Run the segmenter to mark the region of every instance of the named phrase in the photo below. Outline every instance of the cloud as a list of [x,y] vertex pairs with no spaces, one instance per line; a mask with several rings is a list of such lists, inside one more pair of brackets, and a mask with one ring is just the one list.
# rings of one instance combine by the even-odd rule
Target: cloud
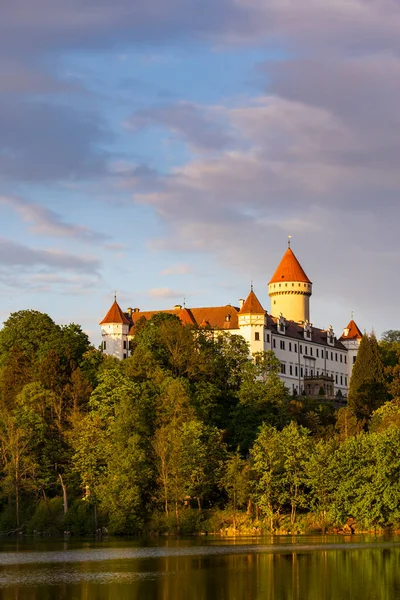
[[97,273],[100,267],[100,263],[97,259],[74,255],[56,250],[48,250],[36,249],[4,238],[0,238],[0,263],[3,269],[20,267],[24,268],[39,267],[46,267],[52,270],[64,270],[90,274]]
[[184,296],[184,292],[176,290],[169,288],[154,288],[148,291],[148,295],[152,298],[171,299],[175,299],[182,300]]
[[[391,100],[389,110],[383,113],[362,106],[354,119],[341,101],[339,88],[335,97],[327,93],[328,101],[323,101],[323,91],[312,92],[315,82],[309,73],[297,85],[282,77],[275,82],[275,95],[262,96],[225,109],[224,118],[245,142],[240,148],[225,149],[216,156],[211,152],[190,160],[163,179],[157,178],[154,190],[145,189],[134,194],[134,201],[153,207],[167,227],[166,235],[153,241],[153,248],[161,251],[202,252],[217,257],[218,263],[265,284],[283,253],[286,235],[294,235],[293,244],[312,280],[317,281],[318,299],[313,304],[316,323],[323,323],[324,306],[335,290],[338,310],[349,305],[367,319],[372,319],[373,306],[380,303],[379,292],[395,270],[400,258],[397,242],[397,224],[400,217],[400,176],[396,159],[400,152],[400,142],[395,135],[400,109]],[[393,295],[387,299],[387,311],[394,316],[397,310],[394,299],[400,294],[400,283],[393,283]],[[364,76],[364,93],[374,96],[374,77]],[[379,93],[382,97],[396,85],[382,76],[380,81],[383,88]],[[366,264],[371,276],[371,287],[366,284]],[[358,70],[352,65],[353,78]],[[353,110],[357,113],[357,95]],[[364,73],[370,72],[363,62]],[[336,73],[343,73],[338,65]]]
[[73,296],[89,295],[93,293],[93,289],[99,281],[98,274],[71,275],[46,272],[40,272],[32,274],[24,271],[11,271],[0,268],[0,278],[3,288],[3,292],[7,292],[7,288],[22,290],[30,294],[45,294],[50,293],[67,294]]
[[31,229],[35,234],[57,237],[68,237],[77,240],[89,243],[101,243],[109,239],[107,235],[97,232],[85,227],[65,222],[60,214],[36,203],[30,202],[18,197],[0,196],[0,204],[9,206],[21,216],[23,220],[31,224]]
[[72,108],[41,102],[31,102],[10,98],[2,101],[2,109],[0,113],[0,179],[14,179],[22,181],[44,182],[58,180],[75,180],[84,179],[105,174],[107,170],[107,153],[99,148],[110,138],[110,134],[104,126],[101,120],[95,113],[82,111]]
[[180,275],[185,275],[191,273],[192,271],[191,267],[189,265],[182,263],[180,263],[172,266],[161,271],[161,275],[165,276]]
[[126,121],[126,126],[133,131],[137,131],[143,128],[158,126],[162,126],[177,134],[191,144],[200,148],[210,150],[220,150],[232,144],[232,136],[227,130],[226,126],[212,113],[219,112],[212,109],[208,109],[186,102],[182,101],[175,104],[172,104],[137,110],[133,116]]

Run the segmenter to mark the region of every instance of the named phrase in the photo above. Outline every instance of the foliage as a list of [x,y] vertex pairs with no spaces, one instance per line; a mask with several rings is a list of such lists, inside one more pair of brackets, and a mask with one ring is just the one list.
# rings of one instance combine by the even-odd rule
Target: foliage
[[350,382],[348,400],[349,407],[359,420],[367,421],[374,410],[384,403],[387,398],[387,387],[384,374],[384,367],[381,359],[377,342],[375,337],[372,333],[370,336],[364,335],[360,343],[357,359],[354,365]]
[[113,534],[135,534],[143,532],[180,533],[222,530],[229,533],[285,529],[293,532],[315,522],[323,531],[333,523],[341,527],[351,515],[362,528],[394,526],[400,522],[400,344],[398,332],[387,332],[378,346],[374,336],[364,336],[353,372],[349,405],[336,410],[325,398],[291,397],[279,378],[280,365],[273,352],[257,353],[251,360],[248,346],[242,337],[183,325],[176,316],[163,313],[137,323],[131,357],[121,362],[90,347],[87,337],[76,323],[61,327],[36,310],[13,313],[0,332],[0,531],[89,534],[104,527]]

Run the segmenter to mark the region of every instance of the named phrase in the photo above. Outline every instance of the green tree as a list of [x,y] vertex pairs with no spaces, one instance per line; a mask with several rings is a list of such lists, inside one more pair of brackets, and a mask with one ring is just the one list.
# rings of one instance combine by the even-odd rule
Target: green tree
[[226,491],[231,508],[233,512],[233,526],[236,531],[236,516],[237,510],[244,507],[248,501],[250,496],[251,486],[250,465],[248,460],[242,459],[238,450],[231,454],[225,464],[224,472],[221,480],[222,488]]
[[256,490],[256,498],[259,505],[270,519],[272,525],[274,514],[279,513],[285,505],[289,505],[291,510],[291,524],[295,522],[297,509],[306,507],[308,502],[307,491],[307,465],[312,449],[313,443],[308,430],[292,422],[280,432],[274,428],[264,424],[261,428],[252,450],[254,469],[257,477]]
[[348,400],[349,408],[352,410],[359,420],[366,422],[374,411],[387,400],[387,388],[384,373],[383,364],[379,352],[378,344],[373,334],[369,336],[364,335],[361,341],[356,361],[354,365],[350,382]]
[[3,496],[13,499],[15,503],[15,522],[18,529],[21,524],[20,517],[21,493],[27,493],[33,494],[37,486],[36,480],[39,467],[34,449],[42,438],[44,428],[42,419],[32,410],[26,407],[20,407],[11,412],[6,409],[0,410],[0,439],[1,463],[3,474],[1,485]]

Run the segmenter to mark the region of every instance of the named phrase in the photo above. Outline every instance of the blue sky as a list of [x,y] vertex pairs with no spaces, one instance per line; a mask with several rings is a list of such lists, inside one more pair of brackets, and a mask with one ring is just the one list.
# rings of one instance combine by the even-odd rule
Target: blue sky
[[4,321],[12,311],[30,307],[49,313],[58,323],[79,322],[96,345],[99,341],[98,323],[110,306],[115,289],[122,308],[161,309],[186,300],[187,306],[234,304],[248,292],[251,279],[264,308],[269,309],[267,284],[286,247],[287,234],[293,236],[292,247],[315,286],[310,315],[315,326],[333,325],[337,333],[347,324],[352,310],[361,329],[382,331],[398,327],[399,267],[398,225],[400,214],[399,125],[400,119],[400,5],[393,0],[326,0],[322,4],[309,0],[203,0],[101,0],[17,0],[3,7],[0,28],[0,319]]

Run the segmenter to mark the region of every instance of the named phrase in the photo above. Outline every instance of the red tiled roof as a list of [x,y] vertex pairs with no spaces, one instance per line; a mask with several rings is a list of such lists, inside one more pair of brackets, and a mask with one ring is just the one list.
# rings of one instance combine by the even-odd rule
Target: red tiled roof
[[[352,319],[347,326],[344,331],[340,339],[341,340],[347,340],[354,339],[359,340],[363,337],[361,332],[354,320]],[[346,329],[347,330],[348,330],[347,334],[345,334]]]
[[[180,318],[184,324],[191,324],[204,326],[204,322],[213,329],[233,330],[238,329],[238,316],[239,308],[229,305],[228,306],[192,308],[185,308],[178,311],[175,309],[149,311],[140,312],[142,311],[133,312],[131,318],[134,325],[142,316],[148,320],[154,315],[159,313],[174,314]],[[133,335],[133,329],[129,332]]]
[[185,324],[189,324],[191,325],[196,324],[194,319],[189,310],[185,307],[184,306],[179,312],[178,316],[184,325]]
[[269,283],[269,284],[284,281],[290,281],[306,283],[311,283],[292,250],[288,248],[285,253],[274,274]]
[[253,290],[251,290],[246,300],[238,313],[242,314],[265,314],[265,310],[262,306]]
[[118,304],[116,299],[113,304],[103,320],[100,323],[100,325],[105,324],[130,324],[129,320],[123,312]]
[[[216,307],[186,308],[178,310],[174,309],[147,311],[136,311],[132,313],[130,323],[124,313],[120,310],[125,322],[132,324],[128,334],[134,336],[134,325],[139,319],[143,317],[148,320],[154,315],[159,313],[174,314],[180,317],[183,323],[197,325],[201,327],[209,326],[211,329],[224,330],[239,330],[238,321],[239,308],[229,305]],[[304,327],[298,323],[291,321],[286,321],[286,326],[285,337],[300,341],[304,339]],[[328,335],[327,331],[312,326],[312,333],[311,342],[329,347],[327,339]],[[278,331],[277,323],[280,319],[267,314],[267,328],[274,334],[281,335]],[[341,337],[338,341],[335,337],[334,348],[345,350],[345,346],[341,343],[341,339],[350,339]],[[354,322],[355,329],[349,323],[349,333],[357,330],[361,336],[361,333]],[[111,309],[103,322],[117,322],[107,320]],[[261,305],[253,293],[260,307]]]

